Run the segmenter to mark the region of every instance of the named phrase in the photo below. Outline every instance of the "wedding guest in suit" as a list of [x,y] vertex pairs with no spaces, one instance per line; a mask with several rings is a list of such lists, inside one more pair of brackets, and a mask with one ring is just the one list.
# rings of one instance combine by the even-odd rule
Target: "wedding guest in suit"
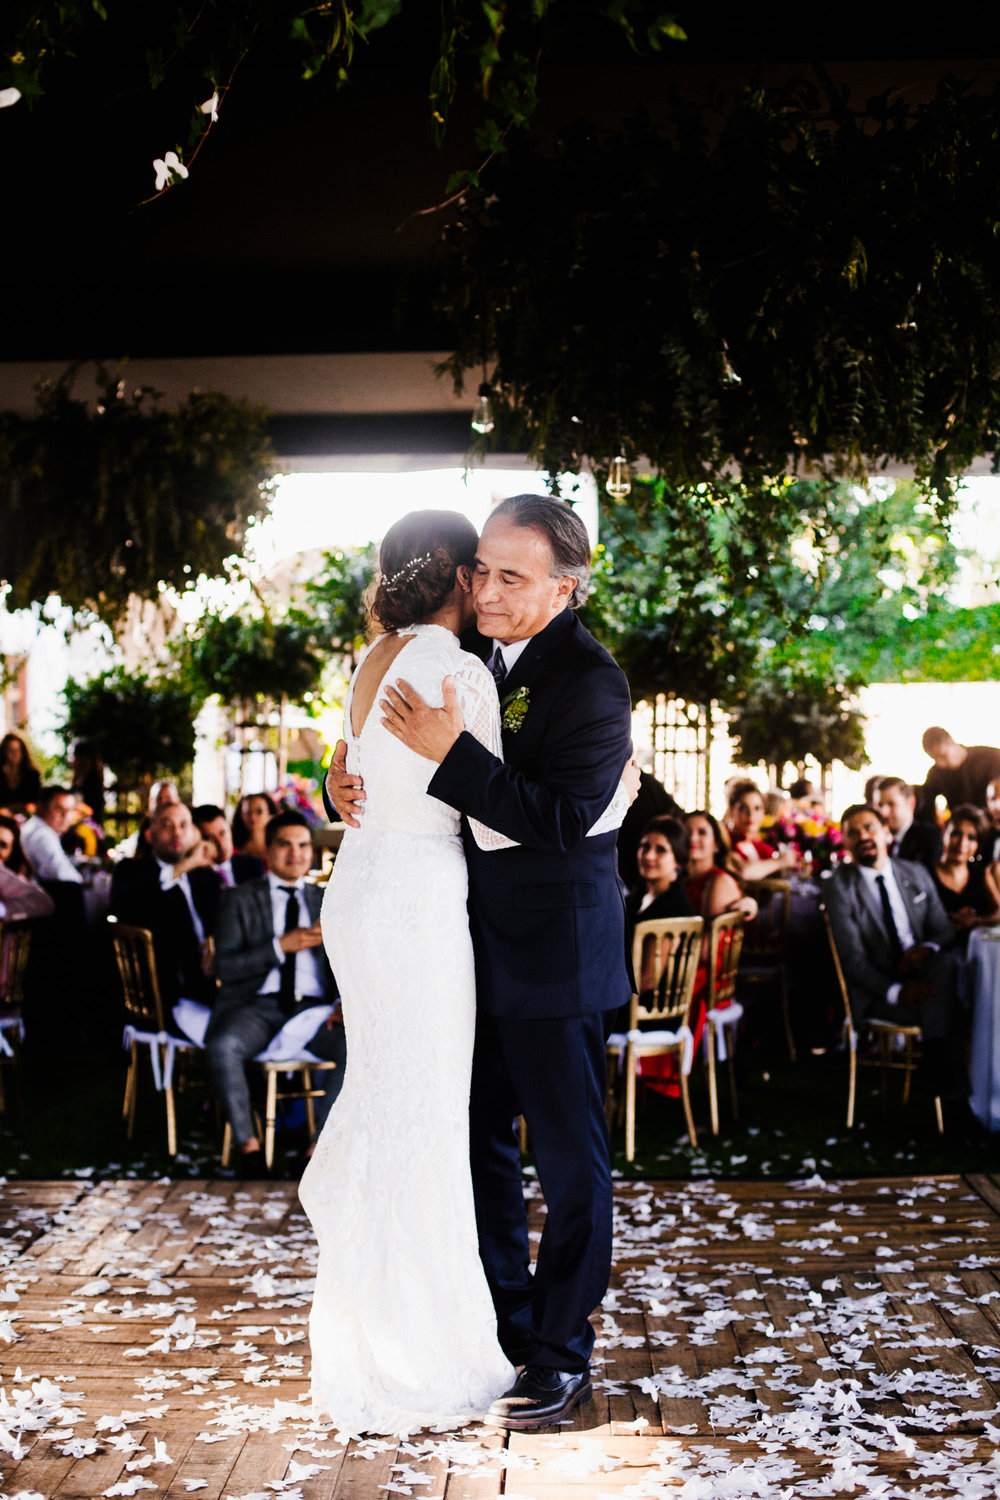
[[931,871],[942,856],[942,833],[936,822],[915,822],[916,790],[897,776],[885,776],[880,779],[874,803],[887,825],[890,834],[889,853],[891,858],[920,863]]
[[986,825],[986,818],[978,808],[966,804],[955,809],[944,832],[944,853],[931,872],[941,902],[957,934],[966,935],[976,926],[993,925],[1000,919],[1000,897],[990,867],[978,857],[981,841]]
[[152,933],[160,991],[167,1019],[181,998],[211,1004],[216,988],[211,969],[212,941],[218,909],[221,883],[185,803],[168,803],[153,814],[144,838],[148,852],[146,857],[120,860],[113,870],[110,899],[111,914],[124,923],[144,928]]
[[260,792],[242,797],[234,814],[232,825],[232,838],[235,849],[240,853],[256,857],[266,864],[267,858],[265,832],[268,821],[278,813],[277,803],[268,793]]
[[[216,936],[216,968],[221,987],[204,1040],[214,1089],[242,1154],[242,1175],[261,1175],[265,1169],[260,1142],[254,1128],[246,1064],[271,1042],[293,1016],[337,1000],[336,984],[323,948],[319,922],[323,890],[304,881],[312,860],[311,834],[305,817],[289,810],[270,819],[265,832],[266,876],[223,891]],[[337,1062],[336,1070],[315,1075],[326,1092],[316,1105],[317,1123],[321,1127],[343,1083],[346,1058],[345,1032],[338,1012],[302,1042],[317,1059]]]
[[954,934],[929,872],[921,865],[889,858],[889,833],[878,811],[868,804],[850,806],[842,816],[843,843],[852,861],[838,866],[826,886],[826,905],[856,1020],[883,1019],[902,1024],[920,1024],[925,1044],[923,1082],[931,1093],[954,1097],[965,1093],[959,1061],[959,1012],[955,991]]
[[12,732],[4,735],[0,742],[0,805],[13,813],[24,813],[28,807],[37,804],[41,788],[41,778],[39,770],[33,764],[29,750],[23,738]]
[[62,847],[61,838],[72,827],[76,813],[77,800],[75,794],[61,786],[50,786],[42,789],[38,796],[36,813],[21,826],[20,835],[22,848],[39,880],[79,885],[82,881],[81,873]]
[[942,795],[950,810],[961,805],[970,804],[983,809],[986,805],[986,787],[995,778],[1000,777],[1000,748],[988,746],[967,746],[957,743],[945,729],[935,726],[926,730],[922,738],[923,750],[935,761],[918,796],[917,815],[931,821],[935,815],[935,798]]
[[234,852],[232,833],[222,808],[211,804],[205,804],[193,809],[193,819],[202,837],[209,846],[213,864],[224,886],[228,887],[261,878],[265,872],[265,864],[254,855]]

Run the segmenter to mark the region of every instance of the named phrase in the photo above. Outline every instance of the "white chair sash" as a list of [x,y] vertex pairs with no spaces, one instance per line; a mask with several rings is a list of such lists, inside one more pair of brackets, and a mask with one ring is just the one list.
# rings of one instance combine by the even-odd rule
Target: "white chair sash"
[[651,1031],[632,1030],[627,1033],[615,1033],[609,1036],[607,1045],[619,1049],[619,1072],[623,1066],[626,1046],[631,1042],[641,1049],[644,1044],[654,1047],[678,1047],[681,1052],[681,1067],[684,1074],[689,1076],[692,1066],[694,1042],[693,1034],[687,1024],[682,1024],[675,1032],[667,1030]]
[[[171,1088],[173,1082],[174,1060],[178,1048],[184,1048],[190,1044],[164,1031],[154,1033],[140,1030],[128,1023],[123,1030],[123,1047],[128,1051],[134,1042],[140,1045],[148,1046],[155,1087],[158,1092]],[[164,1050],[162,1068],[160,1052],[161,1046]]]
[[710,1024],[706,1029],[705,1039],[706,1046],[711,1044],[711,1036],[715,1036],[718,1060],[724,1062],[728,1059],[728,1048],[726,1038],[726,1029],[741,1019],[744,1013],[743,1006],[738,1002],[732,1001],[726,1005],[715,1008],[707,1013]]
[[12,1059],[16,1056],[5,1035],[7,1030],[15,1033],[19,1041],[24,1039],[24,1027],[22,1019],[16,1015],[0,1019],[0,1054]]

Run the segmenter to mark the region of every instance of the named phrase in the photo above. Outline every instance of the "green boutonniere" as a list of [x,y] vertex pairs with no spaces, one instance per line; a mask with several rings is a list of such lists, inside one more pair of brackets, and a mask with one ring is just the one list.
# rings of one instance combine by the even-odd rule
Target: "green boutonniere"
[[521,686],[516,692],[501,702],[501,729],[511,732],[519,731],[530,706],[530,696],[528,686]]

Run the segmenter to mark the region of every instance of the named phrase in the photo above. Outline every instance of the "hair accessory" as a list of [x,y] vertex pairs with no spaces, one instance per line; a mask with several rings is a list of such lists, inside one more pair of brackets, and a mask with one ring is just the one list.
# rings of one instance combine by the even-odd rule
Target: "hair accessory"
[[396,591],[405,584],[411,581],[432,558],[435,553],[429,552],[411,560],[391,576],[383,579],[382,586],[386,592],[391,593]]

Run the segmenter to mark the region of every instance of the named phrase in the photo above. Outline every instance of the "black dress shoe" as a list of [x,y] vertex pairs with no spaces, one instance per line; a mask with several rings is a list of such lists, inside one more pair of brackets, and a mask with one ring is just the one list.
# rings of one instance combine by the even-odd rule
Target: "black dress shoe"
[[489,1406],[488,1421],[506,1430],[528,1430],[557,1423],[569,1415],[576,1406],[590,1400],[592,1394],[589,1370],[570,1372],[555,1370],[545,1366],[529,1364],[523,1369],[510,1389]]

